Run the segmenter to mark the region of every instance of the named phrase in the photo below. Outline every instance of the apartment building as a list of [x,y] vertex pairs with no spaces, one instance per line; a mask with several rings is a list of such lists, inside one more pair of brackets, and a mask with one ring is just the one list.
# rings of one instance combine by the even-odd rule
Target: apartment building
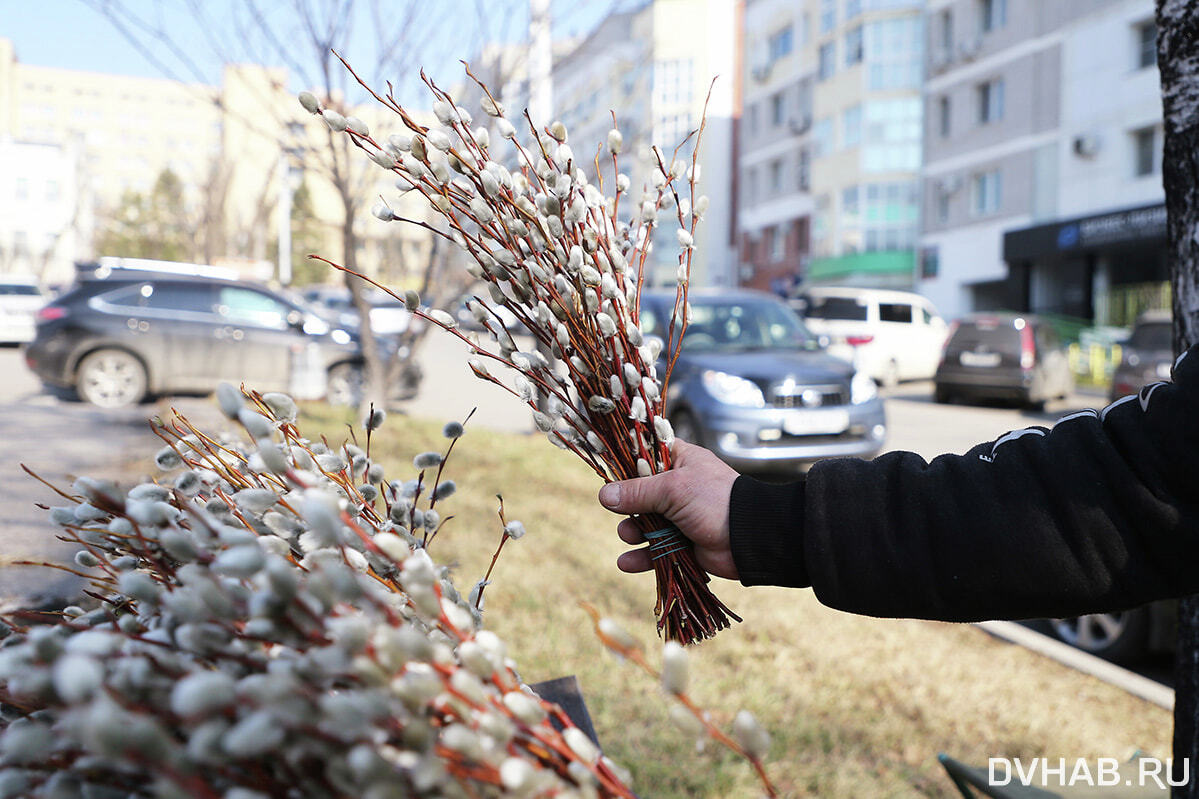
[[814,206],[811,191],[811,157],[815,55],[811,46],[811,20],[803,5],[789,0],[748,0],[745,11],[745,69],[742,82],[742,113],[738,130],[739,145],[738,280],[741,285],[783,294],[794,288],[806,271],[811,250],[810,239]]
[[918,230],[924,37],[923,0],[807,0],[803,3],[750,0],[746,12],[747,59],[740,150],[740,247],[743,283],[783,291],[797,282],[910,287],[913,281]]
[[1164,252],[1165,220],[1161,182],[1161,107],[1151,0],[930,0],[927,12],[928,44],[921,252],[918,287],[950,317],[975,309],[1007,308],[1061,314],[1105,323],[1101,301],[1112,288],[1165,279],[1168,273]]
[[[707,100],[706,120],[699,153],[700,171],[696,194],[707,194],[711,206],[697,229],[691,280],[696,285],[735,285],[732,180],[733,133],[739,46],[739,3],[728,0],[652,0],[641,5],[606,17],[591,34],[553,64],[553,107],[569,130],[574,151],[590,162],[596,146],[605,141],[614,113],[624,136],[621,170],[630,176],[634,200],[649,183],[654,159],[650,148],[656,145],[667,159],[688,134],[699,127]],[[649,281],[658,284],[673,284],[677,266],[676,226],[664,222],[652,248]],[[611,191],[610,161],[600,158],[607,191]],[[679,157],[691,161],[691,143],[681,149]]]

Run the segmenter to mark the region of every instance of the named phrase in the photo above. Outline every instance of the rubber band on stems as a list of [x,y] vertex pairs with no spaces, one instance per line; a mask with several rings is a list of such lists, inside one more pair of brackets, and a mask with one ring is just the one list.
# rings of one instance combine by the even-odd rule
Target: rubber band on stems
[[649,545],[649,549],[653,560],[657,560],[690,547],[691,543],[682,534],[677,526],[671,524],[667,527],[647,532],[643,534]]

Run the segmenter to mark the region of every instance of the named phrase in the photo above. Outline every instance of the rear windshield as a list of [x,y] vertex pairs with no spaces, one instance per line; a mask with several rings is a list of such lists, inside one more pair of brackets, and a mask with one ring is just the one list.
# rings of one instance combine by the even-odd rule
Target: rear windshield
[[1020,334],[1011,323],[992,322],[972,322],[960,324],[949,343],[949,348],[956,350],[973,350],[980,347],[992,352],[1019,355],[1021,351],[1021,343]]
[[0,284],[0,296],[39,296],[40,292],[36,286],[21,284]]
[[1144,350],[1173,350],[1173,335],[1172,324],[1163,322],[1142,324],[1135,327],[1127,343],[1129,347]]
[[867,306],[852,298],[829,296],[809,296],[805,297],[806,305],[805,317],[816,319],[863,321],[867,321]]

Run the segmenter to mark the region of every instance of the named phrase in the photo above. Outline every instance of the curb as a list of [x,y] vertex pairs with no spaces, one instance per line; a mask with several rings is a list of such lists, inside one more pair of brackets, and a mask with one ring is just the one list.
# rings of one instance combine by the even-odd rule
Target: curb
[[1016,623],[1007,621],[986,621],[974,623],[976,627],[998,638],[1018,645],[1127,691],[1131,694],[1168,710],[1172,710],[1174,706],[1174,690],[1157,682]]

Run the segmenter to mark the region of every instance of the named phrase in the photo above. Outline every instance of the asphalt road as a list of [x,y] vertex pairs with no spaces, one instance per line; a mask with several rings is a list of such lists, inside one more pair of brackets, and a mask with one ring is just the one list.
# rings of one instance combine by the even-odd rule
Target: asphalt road
[[[64,562],[73,555],[73,548],[55,539],[56,529],[38,503],[51,506],[65,504],[54,492],[24,472],[22,463],[52,484],[68,489],[76,476],[121,477],[123,484],[140,476],[133,464],[157,451],[160,443],[150,430],[148,420],[155,415],[167,415],[173,404],[197,420],[218,418],[210,399],[177,398],[120,410],[104,410],[46,391],[25,366],[21,349],[0,348],[0,468],[0,556],[7,562],[18,560]],[[49,601],[73,595],[77,582],[72,576],[42,567],[7,567],[0,569],[0,607]]]

